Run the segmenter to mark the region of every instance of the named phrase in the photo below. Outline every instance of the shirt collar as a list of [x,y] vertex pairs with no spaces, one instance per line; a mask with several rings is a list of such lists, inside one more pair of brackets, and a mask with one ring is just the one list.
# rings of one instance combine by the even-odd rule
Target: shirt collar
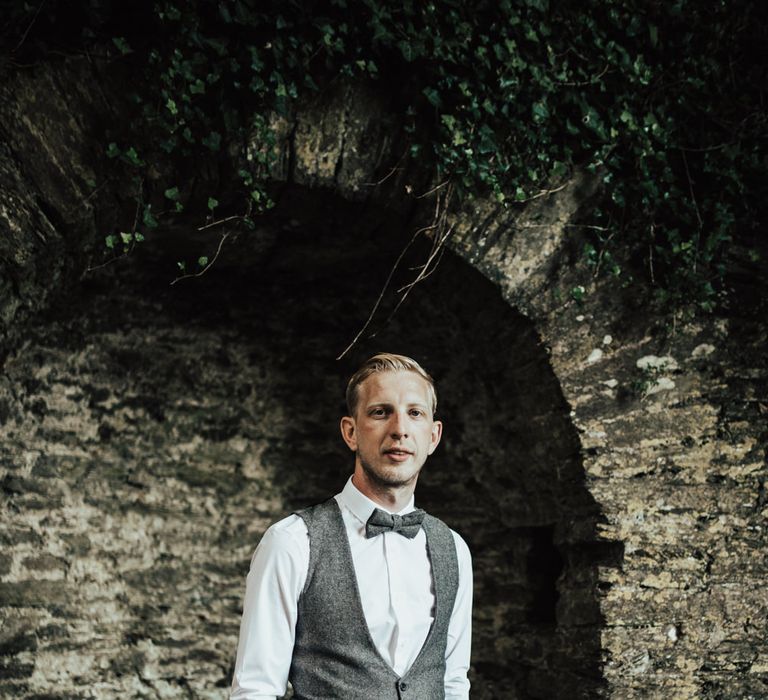
[[[353,515],[362,523],[366,523],[376,507],[392,514],[392,512],[376,503],[359,491],[352,481],[351,476],[346,483],[342,491],[337,498],[340,503],[348,508]],[[396,514],[403,515],[414,510],[414,497],[412,496],[406,506]]]

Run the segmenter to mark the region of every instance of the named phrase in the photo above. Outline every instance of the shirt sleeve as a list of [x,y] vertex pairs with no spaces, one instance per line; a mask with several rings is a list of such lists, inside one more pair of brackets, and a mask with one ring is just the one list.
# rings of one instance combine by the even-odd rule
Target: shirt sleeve
[[273,700],[284,695],[286,691],[295,638],[298,599],[306,580],[309,558],[309,545],[306,526],[300,517],[293,515],[273,525],[267,530],[254,553],[246,582],[246,588],[236,661],[231,691],[230,700]]
[[468,700],[470,684],[467,675],[470,663],[472,612],[473,584],[472,561],[469,549],[464,541],[457,533],[453,532],[457,553],[459,573],[459,580],[457,594],[448,630],[446,652],[446,668],[444,682],[445,696],[446,700]]

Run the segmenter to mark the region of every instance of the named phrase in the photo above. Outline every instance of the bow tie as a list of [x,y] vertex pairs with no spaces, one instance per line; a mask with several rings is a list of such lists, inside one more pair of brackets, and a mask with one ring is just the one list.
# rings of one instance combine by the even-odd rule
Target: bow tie
[[366,538],[371,538],[388,531],[396,532],[410,539],[414,538],[417,534],[420,528],[425,515],[425,511],[420,509],[415,510],[402,516],[395,514],[390,514],[376,507],[366,523]]

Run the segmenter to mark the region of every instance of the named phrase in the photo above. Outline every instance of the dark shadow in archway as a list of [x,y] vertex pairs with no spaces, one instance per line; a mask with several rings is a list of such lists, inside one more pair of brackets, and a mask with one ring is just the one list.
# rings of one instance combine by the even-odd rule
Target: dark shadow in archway
[[[440,416],[446,425],[443,445],[428,463],[417,488],[418,503],[449,523],[464,536],[473,551],[476,583],[472,698],[560,698],[595,697],[601,689],[600,626],[596,568],[619,565],[622,553],[596,542],[597,506],[585,487],[576,434],[565,402],[533,324],[503,301],[497,288],[456,255],[446,253],[436,274],[416,288],[388,325],[383,323],[396,300],[389,294],[374,322],[375,338],[364,337],[345,361],[334,360],[364,322],[412,228],[393,212],[345,202],[328,193],[288,188],[270,222],[270,232],[252,249],[244,241],[235,259],[223,260],[219,270],[174,297],[182,320],[195,304],[199,322],[233,324],[272,374],[272,400],[281,403],[283,437],[261,455],[290,510],[322,500],[340,489],[351,468],[351,458],[338,437],[337,420],[342,413],[344,380],[362,359],[381,349],[416,356],[437,378]],[[405,268],[423,261],[424,246],[406,258]],[[396,277],[394,286],[409,279],[406,273]]]

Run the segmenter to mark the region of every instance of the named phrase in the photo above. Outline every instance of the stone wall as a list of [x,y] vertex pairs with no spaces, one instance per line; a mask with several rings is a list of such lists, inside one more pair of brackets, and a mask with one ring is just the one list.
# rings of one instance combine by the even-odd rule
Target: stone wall
[[57,291],[78,277],[85,267],[95,241],[108,232],[118,207],[113,189],[108,186],[103,161],[104,143],[98,136],[106,119],[113,118],[112,105],[105,93],[109,88],[92,63],[83,59],[68,59],[56,62],[27,66],[14,72],[5,71],[0,89],[0,356],[17,341],[24,321],[46,307]]
[[[574,682],[590,689],[599,683],[599,615],[591,591],[596,572],[595,557],[583,555],[594,538],[596,507],[583,485],[576,435],[533,325],[506,305],[492,285],[452,254],[374,340],[366,340],[344,364],[334,360],[367,316],[403,240],[392,228],[365,231],[357,212],[326,194],[319,200],[300,190],[285,201],[291,219],[276,213],[272,227],[227,253],[211,273],[191,283],[168,286],[173,257],[137,258],[129,268],[101,271],[27,330],[27,342],[8,359],[0,392],[4,419],[2,604],[5,693],[18,699],[59,692],[71,697],[225,697],[234,656],[244,579],[250,556],[265,527],[294,508],[323,499],[341,488],[353,464],[338,435],[345,376],[359,359],[382,347],[417,355],[436,373],[446,436],[439,453],[431,459],[418,487],[419,503],[450,522],[469,542],[476,561],[474,697],[570,697]],[[306,222],[295,220],[296,211],[311,212]]]
[[[586,278],[574,260],[573,218],[587,210],[596,183],[579,174],[558,194],[537,200],[520,213],[480,201],[455,218],[455,237],[438,273],[417,288],[389,326],[379,327],[394,303],[388,295],[372,329],[379,331],[341,364],[334,359],[364,322],[397,255],[422,214],[403,189],[425,175],[404,170],[371,193],[397,152],[397,127],[380,96],[343,91],[276,126],[284,136],[278,210],[263,229],[229,247],[208,276],[168,287],[176,246],[189,245],[188,231],[170,231],[122,266],[106,267],[72,284],[85,265],[79,256],[99,230],[98,211],[78,229],[85,176],[59,177],[62,152],[73,162],[89,163],[88,96],[70,106],[78,129],[64,129],[68,118],[45,72],[27,75],[25,115],[47,115],[34,141],[16,138],[5,123],[3,307],[8,355],[0,382],[2,440],[0,534],[0,695],[11,697],[225,697],[234,653],[244,575],[251,551],[267,524],[291,509],[326,496],[341,485],[351,463],[336,434],[344,376],[361,357],[383,346],[418,356],[438,377],[446,439],[420,480],[419,499],[463,534],[475,553],[477,599],[472,677],[474,698],[647,697],[759,698],[768,694],[765,576],[766,362],[765,289],[746,284],[729,314],[703,322],[658,318],[606,281],[587,285],[586,303],[573,302],[569,291]],[[73,134],[60,151],[54,134]]]
[[[584,191],[585,183],[577,177],[556,206],[540,211],[535,206],[516,218],[498,211],[484,219],[487,229],[476,227],[472,210],[457,219],[462,234],[453,244],[500,286],[503,296],[526,311],[540,332],[578,432],[588,490],[600,507],[599,540],[622,548],[621,566],[598,566],[597,586],[602,617],[601,646],[608,692],[611,697],[759,698],[768,696],[768,602],[763,583],[766,576],[766,475],[768,372],[765,274],[745,279],[734,273],[731,310],[718,317],[695,321],[652,315],[615,281],[597,280],[587,285],[585,303],[574,302],[569,291],[588,277],[573,264],[574,234],[567,238],[568,212],[581,204],[568,191]],[[543,221],[549,252],[537,246]]]

